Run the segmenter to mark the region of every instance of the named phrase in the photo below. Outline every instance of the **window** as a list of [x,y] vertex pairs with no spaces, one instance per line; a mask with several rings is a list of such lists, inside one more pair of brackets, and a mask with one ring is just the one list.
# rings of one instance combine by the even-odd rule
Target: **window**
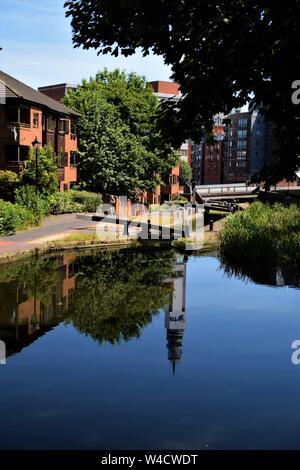
[[247,138],[247,131],[246,129],[244,130],[238,130],[238,138],[241,139]]
[[69,121],[65,119],[59,119],[58,125],[59,127],[59,132],[61,133],[68,134],[69,132]]
[[247,151],[237,151],[237,159],[240,160],[245,160],[247,156]]
[[39,113],[33,113],[33,126],[34,128],[38,128],[39,126]]
[[30,108],[28,107],[22,106],[24,107],[20,107],[20,126],[23,127],[30,127]]
[[246,118],[241,118],[243,119],[239,119],[238,122],[238,127],[241,128],[247,127],[248,121],[248,119]]
[[47,131],[54,132],[55,132],[56,128],[56,116],[52,114],[49,114],[47,120]]
[[70,154],[70,165],[74,167],[76,166],[76,160],[77,152],[73,151],[71,151]]
[[238,149],[246,149],[247,147],[247,141],[245,140],[240,140],[242,141],[238,141],[238,146],[237,144]]
[[237,167],[245,167],[246,166],[246,162],[244,161],[238,161],[236,164]]
[[68,153],[60,153],[57,158],[57,163],[59,167],[67,167],[68,165]]
[[75,122],[72,119],[71,122],[71,139],[75,140],[76,138],[77,131]]

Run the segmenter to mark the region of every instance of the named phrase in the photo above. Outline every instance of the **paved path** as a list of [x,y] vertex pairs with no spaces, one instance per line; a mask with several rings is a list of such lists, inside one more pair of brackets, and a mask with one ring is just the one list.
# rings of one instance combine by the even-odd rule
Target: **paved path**
[[40,246],[43,244],[53,240],[62,238],[67,235],[79,231],[85,231],[86,232],[93,229],[98,223],[90,220],[78,219],[75,214],[63,214],[65,215],[51,216],[46,218],[40,227],[20,232],[14,235],[0,237],[0,255],[6,253],[14,253],[20,250],[21,251],[35,248]]

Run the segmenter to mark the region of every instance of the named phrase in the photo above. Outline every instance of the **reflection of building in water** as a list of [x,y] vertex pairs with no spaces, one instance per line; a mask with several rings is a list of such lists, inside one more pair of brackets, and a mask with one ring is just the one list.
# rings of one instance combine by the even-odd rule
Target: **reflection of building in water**
[[55,268],[53,272],[51,268],[49,273],[54,273],[47,276],[43,270],[41,276],[37,273],[37,269],[32,269],[31,275],[25,280],[15,279],[9,282],[4,283],[0,283],[0,298],[6,300],[1,302],[0,309],[0,339],[5,342],[7,349],[7,356],[19,351],[26,346],[58,324],[63,318],[64,313],[67,312],[72,300],[75,287],[75,278],[73,270],[74,264],[74,257],[66,255],[61,255],[55,261]]
[[172,364],[173,374],[175,374],[176,364],[180,361],[182,354],[182,344],[185,325],[185,307],[186,285],[186,263],[187,261],[185,256],[180,256],[176,259],[176,263],[174,267],[172,279],[168,279],[166,282],[173,286],[173,290],[170,296],[170,302],[169,307],[165,312],[165,327],[167,330],[167,336],[168,358]]

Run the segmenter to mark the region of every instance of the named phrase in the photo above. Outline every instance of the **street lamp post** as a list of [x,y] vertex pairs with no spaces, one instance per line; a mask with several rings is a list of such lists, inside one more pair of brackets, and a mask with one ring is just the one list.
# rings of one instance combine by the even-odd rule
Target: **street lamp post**
[[36,172],[35,179],[36,195],[37,197],[38,191],[38,153],[39,147],[41,144],[42,143],[38,141],[37,136],[34,141],[33,140],[32,145],[35,150],[35,154]]

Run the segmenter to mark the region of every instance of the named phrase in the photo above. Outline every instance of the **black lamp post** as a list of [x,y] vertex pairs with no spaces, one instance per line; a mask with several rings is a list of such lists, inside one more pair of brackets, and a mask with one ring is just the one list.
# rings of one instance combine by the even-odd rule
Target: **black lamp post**
[[33,140],[32,145],[35,150],[36,168],[36,179],[35,183],[36,189],[36,197],[38,193],[38,153],[39,147],[41,144],[42,143],[38,141],[37,136],[34,141]]

